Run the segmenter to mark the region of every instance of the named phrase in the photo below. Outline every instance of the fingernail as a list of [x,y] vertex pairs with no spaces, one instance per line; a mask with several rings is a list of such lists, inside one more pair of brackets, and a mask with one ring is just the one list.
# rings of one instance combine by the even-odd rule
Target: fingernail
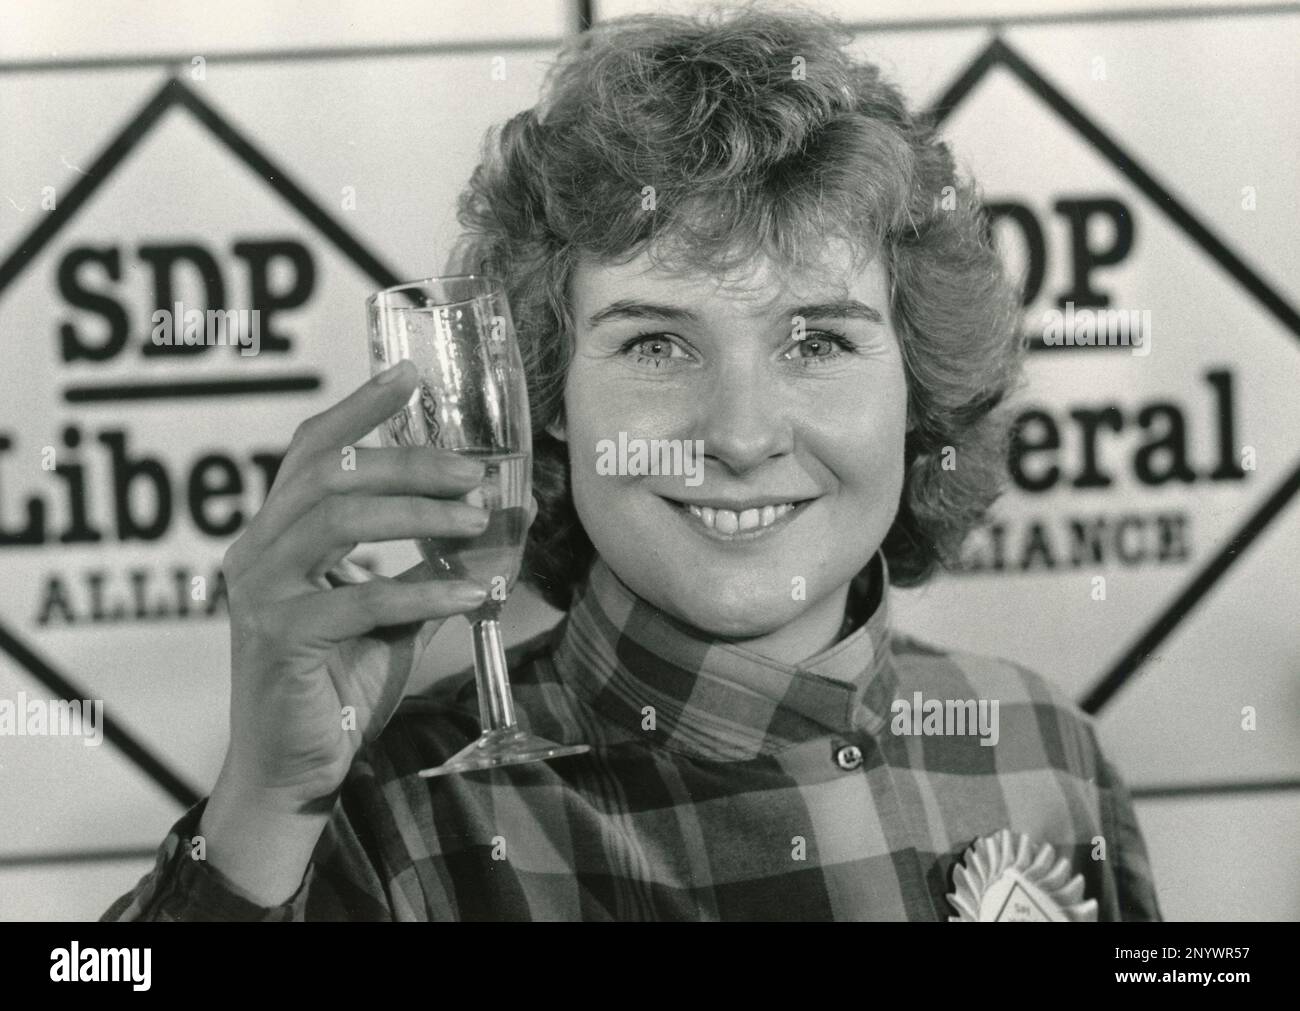
[[487,590],[480,586],[469,584],[459,584],[448,589],[448,595],[455,604],[470,605],[479,603],[487,597]]
[[406,360],[403,359],[374,377],[374,381],[376,385],[383,385],[393,382],[398,376],[398,374],[405,364]]
[[457,455],[450,460],[454,476],[467,480],[481,481],[486,472],[485,464],[480,460],[474,458]]

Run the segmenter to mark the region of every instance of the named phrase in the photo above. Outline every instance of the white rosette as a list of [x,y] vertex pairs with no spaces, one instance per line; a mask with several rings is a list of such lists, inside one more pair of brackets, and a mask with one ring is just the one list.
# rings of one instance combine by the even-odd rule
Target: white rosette
[[1098,905],[1095,899],[1084,900],[1084,881],[1081,874],[1072,875],[1069,860],[1058,857],[1050,844],[1035,845],[1029,836],[1005,830],[977,839],[967,850],[961,863],[954,870],[955,891],[947,895],[948,902],[960,915],[949,917],[949,922],[1092,922],[1098,919]]

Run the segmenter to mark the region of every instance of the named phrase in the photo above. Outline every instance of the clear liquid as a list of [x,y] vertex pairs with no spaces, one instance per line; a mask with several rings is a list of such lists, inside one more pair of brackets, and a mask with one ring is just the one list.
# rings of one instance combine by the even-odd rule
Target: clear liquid
[[489,525],[483,534],[473,538],[423,538],[416,541],[420,553],[432,569],[434,578],[449,580],[469,580],[483,586],[490,594],[484,607],[495,612],[514,586],[522,560],[527,528],[528,499],[530,494],[530,462],[528,454],[482,450],[456,450],[461,454],[479,459],[487,468],[481,486],[464,496],[464,501],[489,510]]

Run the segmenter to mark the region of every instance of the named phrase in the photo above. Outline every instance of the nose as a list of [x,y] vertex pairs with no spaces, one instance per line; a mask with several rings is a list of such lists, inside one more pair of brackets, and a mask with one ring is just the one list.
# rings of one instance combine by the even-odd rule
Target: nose
[[760,363],[747,366],[726,368],[715,374],[715,381],[708,385],[706,401],[699,406],[695,437],[702,439],[705,461],[714,461],[737,475],[749,472],[771,458],[791,452],[793,447],[793,432],[789,411],[778,382],[772,381]]

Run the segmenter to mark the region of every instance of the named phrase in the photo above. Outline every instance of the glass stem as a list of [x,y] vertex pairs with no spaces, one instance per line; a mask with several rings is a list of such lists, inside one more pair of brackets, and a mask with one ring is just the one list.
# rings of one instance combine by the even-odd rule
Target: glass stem
[[514,728],[516,721],[499,624],[496,619],[484,619],[472,623],[473,631],[474,664],[482,730],[486,731]]

